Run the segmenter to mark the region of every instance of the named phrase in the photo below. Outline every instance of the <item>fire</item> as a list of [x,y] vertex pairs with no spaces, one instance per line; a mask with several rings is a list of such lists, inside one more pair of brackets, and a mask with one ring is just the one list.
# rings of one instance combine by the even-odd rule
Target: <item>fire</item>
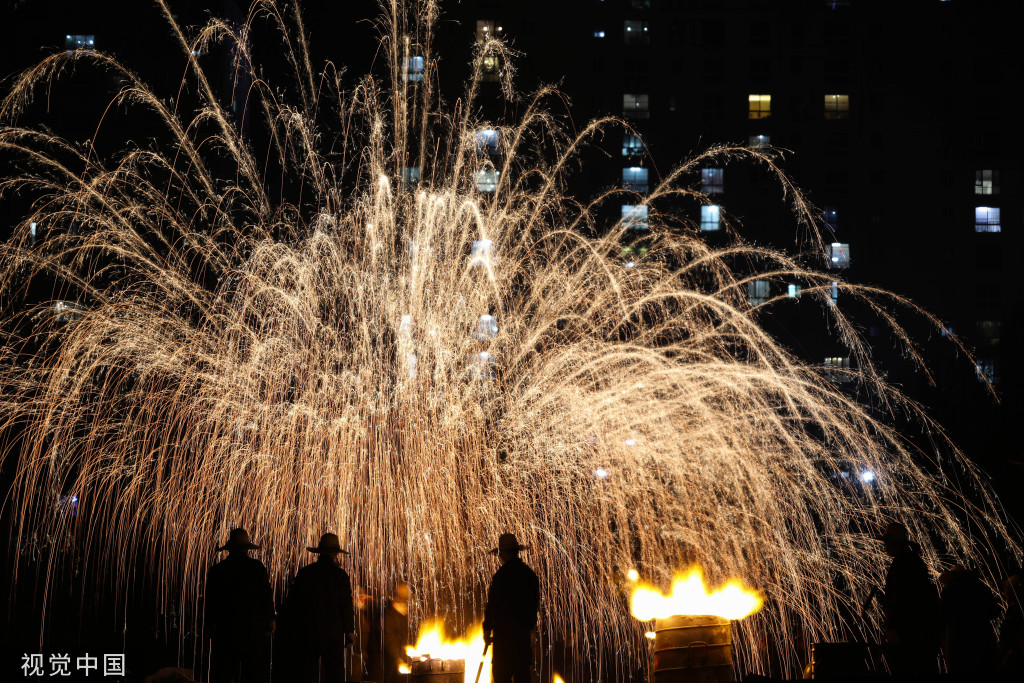
[[562,679],[562,677],[556,673],[553,677],[552,683],[565,683],[564,679]]
[[[432,659],[455,660],[465,660],[464,683],[472,683],[476,682],[477,670],[481,669],[479,683],[491,683],[491,654],[490,650],[484,655],[484,644],[482,624],[478,624],[471,628],[462,639],[449,640],[445,634],[443,621],[423,622],[415,645],[407,646],[406,653],[410,661]],[[400,666],[400,673],[407,673]]]
[[666,595],[654,588],[641,583],[633,591],[631,598],[631,611],[634,617],[642,621],[665,618],[678,615],[707,615],[736,620],[744,618],[760,610],[763,603],[762,597],[757,591],[744,587],[739,580],[733,580],[711,593],[705,584],[702,569],[693,566],[685,575],[677,575],[673,582],[670,594]]

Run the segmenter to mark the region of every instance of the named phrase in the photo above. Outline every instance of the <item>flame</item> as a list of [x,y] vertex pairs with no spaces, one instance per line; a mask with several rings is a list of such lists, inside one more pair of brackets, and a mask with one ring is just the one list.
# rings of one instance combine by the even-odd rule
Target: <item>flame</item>
[[399,665],[398,670],[400,674],[407,674],[411,673],[411,668],[407,665],[403,663]]
[[559,675],[555,673],[552,680],[552,683],[565,683],[564,679]]
[[[483,665],[478,683],[491,683],[491,654],[490,650],[483,656],[484,644],[482,624],[475,625],[460,639],[449,640],[444,632],[444,624],[440,620],[422,623],[415,645],[407,646],[406,653],[410,660],[425,659],[465,660],[464,683],[475,683],[478,669]],[[400,673],[407,673],[400,668]]]
[[757,591],[744,587],[739,580],[731,580],[714,592],[710,592],[705,584],[702,569],[693,566],[685,575],[677,575],[673,582],[670,594],[665,595],[655,588],[641,583],[633,591],[631,598],[631,611],[634,617],[642,621],[680,615],[707,615],[736,620],[746,617],[760,610],[763,603],[762,597]]

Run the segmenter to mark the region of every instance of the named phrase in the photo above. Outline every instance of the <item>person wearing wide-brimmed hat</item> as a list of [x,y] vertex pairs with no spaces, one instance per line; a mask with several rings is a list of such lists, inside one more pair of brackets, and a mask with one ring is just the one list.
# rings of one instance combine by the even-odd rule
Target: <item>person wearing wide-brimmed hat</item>
[[244,683],[265,681],[269,678],[270,658],[269,637],[275,631],[276,619],[273,596],[266,568],[262,562],[249,556],[250,551],[261,547],[251,542],[248,532],[243,527],[231,530],[226,544],[216,548],[216,552],[227,551],[228,556],[210,568],[205,586],[204,632],[210,640],[210,683],[233,681]]
[[539,608],[540,592],[538,576],[519,558],[519,553],[529,547],[520,544],[513,533],[505,533],[500,535],[497,547],[491,550],[491,554],[497,555],[502,564],[490,583],[483,625],[485,642],[492,646],[492,683],[529,683],[532,658],[531,633],[536,626]]
[[906,527],[901,523],[888,523],[883,533],[875,538],[885,544],[885,551],[893,559],[887,571],[882,599],[885,613],[886,641],[886,654],[891,672],[898,675],[937,674],[941,622],[938,592],[920,553],[920,547],[910,540]]
[[337,682],[345,681],[344,650],[352,641],[351,635],[354,631],[354,604],[349,576],[338,564],[338,556],[348,552],[341,548],[338,536],[332,533],[324,533],[316,546],[306,548],[310,552],[318,555],[318,560],[298,570],[284,606],[288,627],[295,642],[297,661],[295,680]]

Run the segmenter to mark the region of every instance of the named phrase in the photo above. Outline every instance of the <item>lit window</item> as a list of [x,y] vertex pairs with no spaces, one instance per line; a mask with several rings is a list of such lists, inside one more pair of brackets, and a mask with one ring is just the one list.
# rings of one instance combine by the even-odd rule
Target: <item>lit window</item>
[[641,193],[648,192],[649,186],[648,177],[649,179],[649,173],[648,169],[640,167],[625,167],[622,172],[623,188],[626,190]]
[[849,266],[850,256],[849,245],[844,243],[832,243],[829,247],[828,252],[829,254],[828,267],[834,269],[844,268]]
[[791,283],[787,285],[787,296],[790,298],[800,298],[802,289],[801,285]]
[[489,38],[498,38],[502,31],[502,27],[492,20],[478,20],[476,26],[476,41],[479,45],[483,43]]
[[824,115],[826,119],[846,119],[849,115],[849,95],[841,94],[826,94],[824,97]]
[[29,228],[29,237],[30,245],[35,245],[37,234],[37,222],[31,222]]
[[771,95],[767,94],[750,94],[748,97],[748,119],[761,119],[768,118],[771,114]]
[[495,356],[487,351],[470,354],[470,368],[471,374],[474,379],[487,380],[493,379],[495,375]]
[[649,118],[649,98],[648,94],[637,94],[627,93],[623,95],[623,115],[637,119],[645,119]]
[[477,327],[472,334],[473,339],[480,341],[488,341],[497,336],[499,330],[493,314],[479,315]]
[[593,34],[594,38],[601,38],[601,39],[605,38],[606,34],[604,30],[595,30]]
[[976,170],[975,195],[990,195],[999,194],[999,171],[995,170]]
[[980,233],[985,232],[1001,232],[1000,213],[1000,209],[991,207],[976,207],[975,212],[975,230]]
[[839,290],[839,286],[837,281],[831,281],[830,298],[829,300],[832,305],[836,305],[838,302]]
[[983,359],[979,358],[976,363],[976,370],[979,381],[986,381],[991,384],[996,384],[1000,382],[999,369],[999,363],[994,359]]
[[471,265],[488,265],[493,254],[493,241],[489,239],[483,239],[481,240],[476,240],[472,242],[470,259]]
[[419,167],[403,167],[402,174],[402,180],[401,187],[405,190],[413,190],[418,183],[420,178],[420,171]]
[[623,204],[621,207],[621,222],[624,227],[631,230],[644,231],[649,230],[648,213],[648,205],[639,205]]
[[824,219],[826,228],[832,231],[838,230],[838,212],[836,208],[832,207],[826,207],[824,210]]
[[720,168],[710,168],[708,169],[702,169],[702,182],[703,192],[707,194],[722,194],[724,191],[724,169]]
[[66,34],[65,49],[68,50],[93,50],[95,41],[94,35]]
[[631,20],[624,21],[624,43],[630,45],[649,44],[649,27],[647,21]]
[[701,231],[716,231],[720,229],[720,205],[706,205],[701,207],[700,224]]
[[751,306],[757,306],[764,303],[768,300],[770,292],[770,283],[766,280],[755,280],[748,283],[748,301]]
[[762,134],[749,136],[748,145],[754,148],[760,148],[770,146],[770,136]]
[[421,56],[415,56],[411,57],[407,57],[403,59],[403,80],[411,82],[419,82],[423,81],[424,73],[424,58]]
[[479,170],[476,174],[476,187],[479,192],[492,193],[496,191],[500,176],[500,172],[492,168]]
[[501,61],[498,55],[489,54],[481,56],[478,62],[480,80],[486,82],[495,82],[499,80],[501,65]]
[[622,155],[627,156],[638,155],[642,153],[644,148],[644,142],[642,138],[638,133],[632,132],[625,132],[623,136]]
[[499,132],[495,129],[483,129],[475,132],[474,139],[477,154],[492,156],[497,156],[499,147]]
[[832,381],[841,383],[850,382],[852,378],[849,371],[851,366],[849,357],[828,357],[824,359],[824,365],[827,371],[827,375]]

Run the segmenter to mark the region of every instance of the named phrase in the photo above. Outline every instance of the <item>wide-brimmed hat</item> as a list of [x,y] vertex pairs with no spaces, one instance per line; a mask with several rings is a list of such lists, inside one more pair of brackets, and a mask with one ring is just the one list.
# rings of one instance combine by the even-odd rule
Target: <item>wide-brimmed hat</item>
[[520,545],[514,533],[504,533],[499,536],[498,547],[490,550],[490,554],[495,555],[501,552],[518,552],[521,550],[528,549],[529,546]]
[[909,542],[909,538],[907,528],[901,523],[893,522],[888,524],[882,534],[874,538],[880,541]]
[[249,535],[246,529],[242,528],[235,528],[230,531],[228,541],[222,546],[216,548],[217,552],[225,550],[231,551],[240,550],[248,550],[259,549],[261,546],[251,542]]
[[336,553],[350,554],[346,551],[341,549],[339,540],[337,535],[332,533],[325,533],[320,538],[318,545],[315,547],[306,547],[309,552],[320,554],[338,554]]

